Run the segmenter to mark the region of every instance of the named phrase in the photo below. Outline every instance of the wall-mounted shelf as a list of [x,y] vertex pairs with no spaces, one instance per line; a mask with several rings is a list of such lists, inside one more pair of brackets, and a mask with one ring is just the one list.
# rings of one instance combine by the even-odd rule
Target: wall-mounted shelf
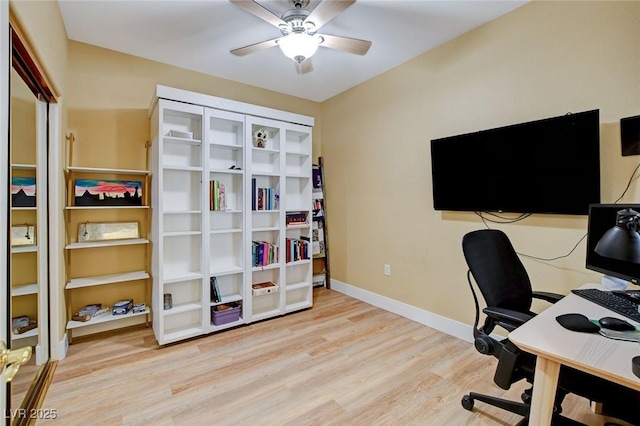
[[[65,210],[66,234],[65,257],[67,277],[65,288],[65,295],[67,310],[67,335],[71,344],[74,331],[83,335],[124,327],[137,323],[149,324],[151,311],[151,292],[149,232],[150,216],[150,170],[69,166],[65,169],[67,196]],[[131,204],[121,205],[100,205],[100,200],[95,199],[91,200],[92,205],[76,205],[75,179],[127,181],[140,182],[131,196]],[[137,222],[139,238],[87,241],[78,241],[78,230],[79,224],[94,223]],[[134,299],[134,303],[145,303],[147,310],[123,315],[103,314],[85,322],[73,320],[72,315],[88,303],[98,303],[110,307],[116,302],[124,299]],[[119,260],[110,263],[100,262],[102,258]],[[122,250],[127,250],[128,255],[121,256]],[[137,196],[138,203],[133,202]]]

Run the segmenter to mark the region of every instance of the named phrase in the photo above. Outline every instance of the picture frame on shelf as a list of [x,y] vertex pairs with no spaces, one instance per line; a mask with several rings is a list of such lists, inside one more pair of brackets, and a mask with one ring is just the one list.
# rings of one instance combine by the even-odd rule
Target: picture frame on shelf
[[138,222],[121,222],[99,223],[80,223],[78,226],[78,242],[104,241],[111,240],[115,240],[134,239],[139,238],[139,226]]
[[11,202],[12,207],[36,207],[36,177],[11,177]]
[[143,186],[141,181],[118,180],[76,179],[74,183],[74,206],[142,206],[142,188]]
[[31,246],[36,245],[36,230],[35,225],[23,224],[25,225],[16,225],[11,227],[11,247],[27,246]]

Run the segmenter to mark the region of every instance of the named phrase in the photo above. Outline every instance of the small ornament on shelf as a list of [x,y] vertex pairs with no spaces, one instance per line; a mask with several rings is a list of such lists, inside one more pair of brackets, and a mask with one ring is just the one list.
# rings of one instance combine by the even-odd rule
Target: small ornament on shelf
[[254,142],[254,146],[258,148],[266,148],[267,138],[267,134],[265,130],[261,128],[255,132],[253,136]]

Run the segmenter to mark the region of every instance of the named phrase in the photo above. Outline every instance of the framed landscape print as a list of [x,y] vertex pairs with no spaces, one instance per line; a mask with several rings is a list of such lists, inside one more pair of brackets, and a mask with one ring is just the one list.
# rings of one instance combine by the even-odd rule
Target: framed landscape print
[[12,207],[36,207],[36,181],[35,177],[11,177],[11,185]]
[[74,196],[75,206],[142,206],[142,181],[110,180],[76,179],[74,187]]

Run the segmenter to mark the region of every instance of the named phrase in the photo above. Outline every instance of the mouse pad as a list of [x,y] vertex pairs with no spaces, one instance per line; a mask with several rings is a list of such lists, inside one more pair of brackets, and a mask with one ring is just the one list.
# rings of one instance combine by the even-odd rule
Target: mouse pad
[[584,315],[576,313],[570,313],[557,316],[556,319],[559,324],[565,328],[570,330],[579,332],[596,333],[600,331],[600,327],[592,322]]
[[636,342],[640,342],[640,332],[636,330],[637,331],[619,331],[608,329],[602,328],[598,331],[602,336],[613,339],[620,340]]

